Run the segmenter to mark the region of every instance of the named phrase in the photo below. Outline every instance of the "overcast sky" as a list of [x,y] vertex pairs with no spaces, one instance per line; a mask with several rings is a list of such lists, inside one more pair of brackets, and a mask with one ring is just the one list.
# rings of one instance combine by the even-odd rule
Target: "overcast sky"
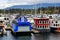
[[29,5],[39,3],[60,3],[60,0],[0,0],[0,9],[2,9],[10,6],[17,5]]

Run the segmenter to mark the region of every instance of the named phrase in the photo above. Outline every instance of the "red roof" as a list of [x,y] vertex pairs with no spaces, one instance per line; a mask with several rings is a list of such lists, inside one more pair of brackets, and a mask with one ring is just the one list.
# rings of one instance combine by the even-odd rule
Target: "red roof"
[[34,18],[34,20],[49,20],[49,18]]

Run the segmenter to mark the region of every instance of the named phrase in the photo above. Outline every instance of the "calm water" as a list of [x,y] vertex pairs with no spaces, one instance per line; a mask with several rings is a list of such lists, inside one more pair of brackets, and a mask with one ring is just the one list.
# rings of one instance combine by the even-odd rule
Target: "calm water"
[[20,36],[16,37],[12,36],[10,32],[8,30],[7,36],[5,35],[2,37],[0,37],[0,40],[60,40],[60,33],[56,34],[52,33],[48,33],[40,34],[32,34],[32,36]]

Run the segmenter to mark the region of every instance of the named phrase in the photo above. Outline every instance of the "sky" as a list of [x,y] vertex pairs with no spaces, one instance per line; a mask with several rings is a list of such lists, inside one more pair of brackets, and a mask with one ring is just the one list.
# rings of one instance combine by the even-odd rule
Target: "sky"
[[60,0],[0,0],[0,9],[5,9],[3,8],[9,7],[15,5],[28,5],[40,3],[60,3]]

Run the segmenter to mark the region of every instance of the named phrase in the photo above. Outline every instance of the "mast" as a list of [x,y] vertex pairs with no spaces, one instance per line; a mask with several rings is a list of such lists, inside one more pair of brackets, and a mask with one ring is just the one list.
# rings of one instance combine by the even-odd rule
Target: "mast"
[[43,18],[42,7],[42,2],[40,5],[40,12],[41,18]]
[[35,18],[36,16],[37,10],[36,5],[35,3]]

